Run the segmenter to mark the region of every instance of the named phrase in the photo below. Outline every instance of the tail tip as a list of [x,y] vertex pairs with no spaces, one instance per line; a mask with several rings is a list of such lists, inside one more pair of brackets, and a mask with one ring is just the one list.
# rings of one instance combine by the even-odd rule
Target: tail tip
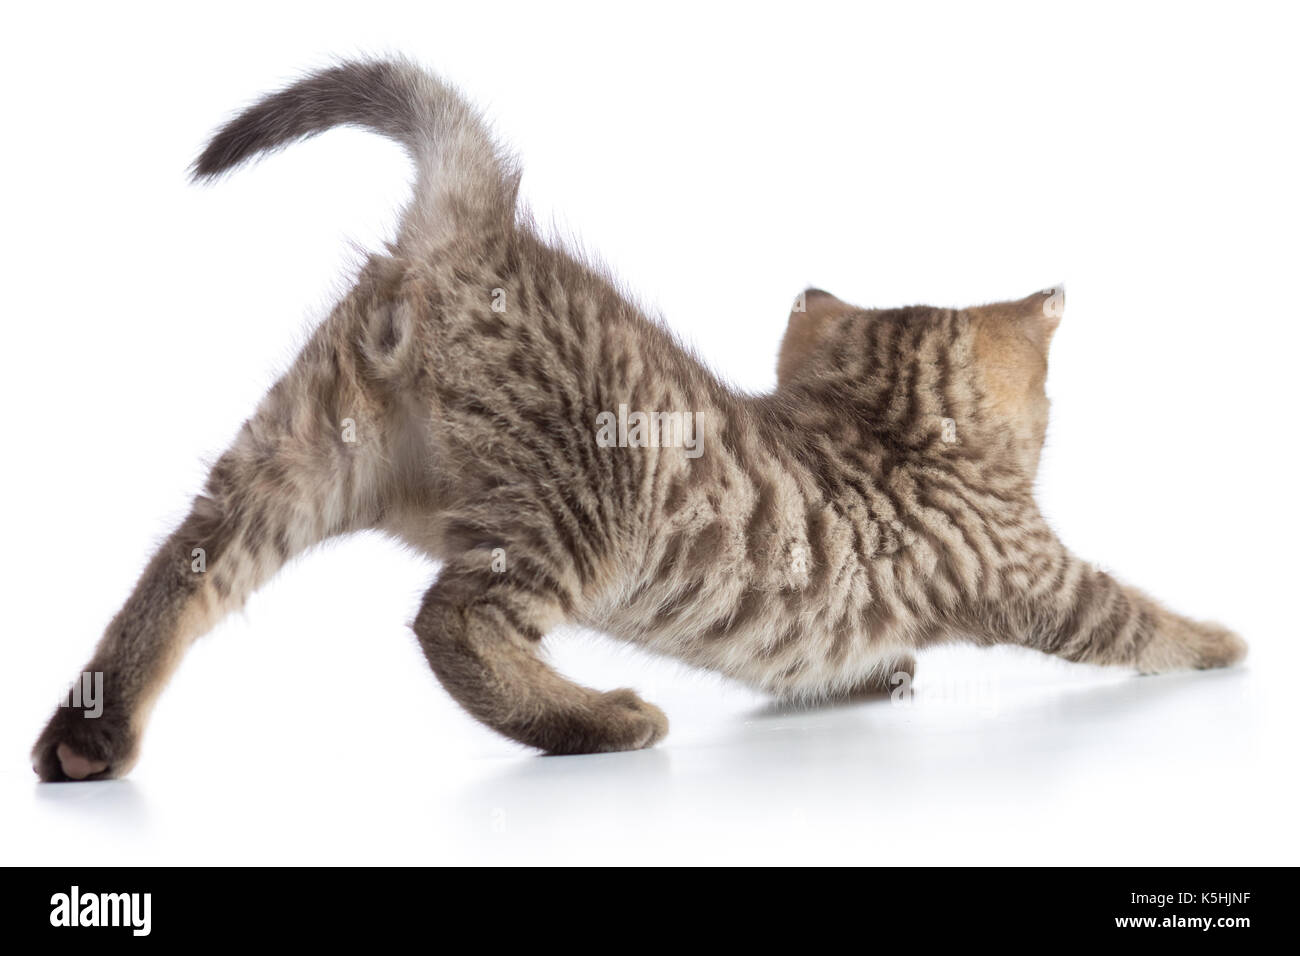
[[206,183],[214,180],[233,165],[220,149],[219,138],[214,138],[194,160],[187,168],[188,180],[194,184]]

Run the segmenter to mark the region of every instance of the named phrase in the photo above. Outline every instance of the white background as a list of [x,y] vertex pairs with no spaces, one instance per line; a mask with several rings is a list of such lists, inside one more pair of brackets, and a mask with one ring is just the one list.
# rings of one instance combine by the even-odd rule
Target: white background
[[[1297,184],[1295,25],[1281,6],[1027,5],[733,5],[366,3],[135,8],[22,5],[9,10],[0,46],[4,453],[0,693],[0,863],[703,862],[1296,864],[1296,522]],[[158,542],[184,513],[205,471],[369,251],[390,234],[411,174],[397,146],[355,131],[334,131],[203,189],[187,185],[184,172],[213,127],[240,105],[337,54],[402,51],[449,77],[487,110],[525,164],[524,196],[543,222],[577,237],[738,388],[769,389],[788,304],[809,283],[865,306],[978,304],[1067,281],[1070,295],[1048,382],[1055,410],[1040,479],[1042,505],[1068,544],[1185,613],[1229,622],[1252,643],[1248,664],[1232,671],[1141,679],[1010,651],[955,650],[923,655],[912,706],[878,702],[803,712],[591,635],[559,634],[549,643],[562,670],[597,687],[634,686],[669,712],[671,736],[652,752],[576,758],[539,758],[475,725],[435,683],[406,626],[436,569],[377,536],[354,537],[299,560],[194,649],[160,704],[134,775],[110,784],[37,786],[28,747]]]

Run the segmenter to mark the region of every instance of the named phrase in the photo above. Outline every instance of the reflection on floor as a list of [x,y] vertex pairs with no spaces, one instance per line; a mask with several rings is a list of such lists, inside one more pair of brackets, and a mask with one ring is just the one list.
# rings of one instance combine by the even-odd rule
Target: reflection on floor
[[[144,764],[134,779],[101,785],[5,786],[6,800],[27,800],[32,824],[13,863],[73,859],[86,862],[611,862],[1078,863],[1226,863],[1294,860],[1296,838],[1264,824],[1284,811],[1270,742],[1291,732],[1270,722],[1259,675],[1249,669],[1143,678],[1121,673],[1053,668],[954,654],[925,657],[910,701],[886,698],[804,709],[763,700],[742,690],[668,679],[646,695],[669,712],[674,730],[660,748],[638,753],[559,758],[534,757],[491,737],[453,712],[444,716],[464,738],[458,753],[431,746],[414,759],[398,737],[375,741],[366,766],[333,766],[307,773],[274,747],[239,752],[246,766],[210,773],[200,753]],[[7,819],[22,817],[23,807],[9,807]]]

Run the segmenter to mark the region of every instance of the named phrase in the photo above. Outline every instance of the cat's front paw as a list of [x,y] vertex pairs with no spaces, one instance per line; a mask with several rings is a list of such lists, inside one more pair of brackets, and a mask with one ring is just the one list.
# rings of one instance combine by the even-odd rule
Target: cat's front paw
[[1161,628],[1138,656],[1138,668],[1142,673],[1151,674],[1184,669],[1207,669],[1227,667],[1239,662],[1246,657],[1248,650],[1246,642],[1234,632],[1216,623],[1176,618]]
[[60,707],[51,718],[32,751],[32,767],[42,781],[51,782],[107,779],[124,775],[135,762],[138,748],[137,734],[131,729],[129,720],[106,709],[96,717],[80,709]]
[[1196,643],[1196,659],[1193,666],[1199,669],[1226,667],[1238,663],[1246,657],[1248,652],[1248,645],[1239,635],[1225,627],[1211,622],[1204,622],[1197,625],[1200,635]]

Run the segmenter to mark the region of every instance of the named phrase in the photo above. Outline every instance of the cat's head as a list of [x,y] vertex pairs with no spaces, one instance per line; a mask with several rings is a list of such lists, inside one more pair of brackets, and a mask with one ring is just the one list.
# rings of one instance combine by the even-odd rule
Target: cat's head
[[778,359],[779,388],[813,397],[821,395],[841,408],[852,408],[867,419],[865,425],[913,447],[938,447],[935,443],[962,444],[968,452],[982,453],[1023,470],[1030,478],[1036,471],[1048,420],[1048,400],[1044,391],[1050,343],[1064,310],[1064,289],[1057,286],[1017,300],[959,310],[918,307],[887,310],[862,310],[816,288],[805,291],[794,306]]

